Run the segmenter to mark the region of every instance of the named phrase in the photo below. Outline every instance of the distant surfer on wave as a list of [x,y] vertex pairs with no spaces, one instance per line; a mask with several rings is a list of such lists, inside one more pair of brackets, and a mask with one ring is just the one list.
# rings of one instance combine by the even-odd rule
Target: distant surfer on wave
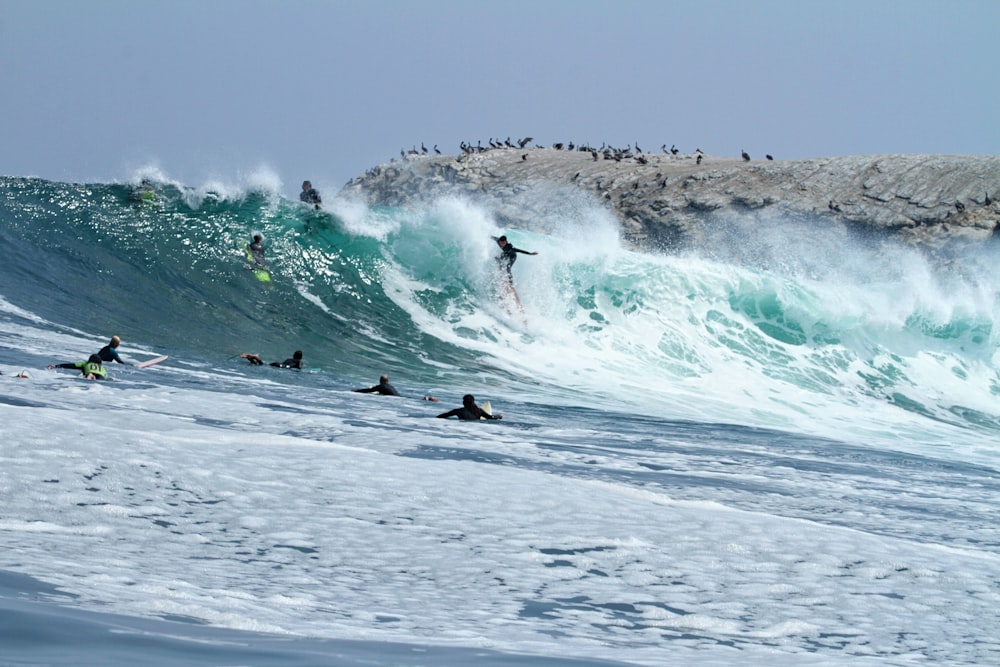
[[48,365],[47,369],[63,368],[80,370],[85,378],[89,380],[102,380],[107,378],[107,372],[102,363],[101,358],[98,354],[92,354],[86,362],[80,362]]
[[[385,396],[401,396],[397,390],[388,382],[389,378],[387,374],[382,374],[379,379],[379,384],[367,388],[353,389],[352,392],[359,393],[376,393]],[[436,402],[439,400],[432,396],[424,396],[423,400]]]
[[314,189],[310,181],[307,180],[302,183],[302,190],[299,196],[301,201],[305,203],[314,205],[315,209],[320,209],[322,201],[320,195],[316,189]]
[[484,419],[493,420],[502,419],[502,413],[497,413],[495,416],[491,411],[487,411],[477,405],[474,396],[470,394],[463,395],[463,406],[438,415],[437,418],[447,418],[455,416],[462,420],[477,420]]
[[255,266],[259,268],[266,268],[265,255],[265,251],[262,242],[262,236],[259,234],[255,234],[251,243],[247,247],[252,258]]
[[[292,357],[282,362],[270,362],[271,367],[298,369],[299,371],[302,367],[302,361],[303,355],[302,351],[295,351]],[[248,360],[251,365],[257,365],[261,366],[265,364],[260,355],[252,353],[243,353],[239,356]]]
[[538,255],[538,253],[524,250],[516,248],[508,241],[506,236],[492,237],[497,243],[502,252],[495,259],[504,281],[504,290],[512,295],[517,305],[523,309],[518,295],[513,285],[512,271],[512,267],[517,258],[517,253],[532,255]]

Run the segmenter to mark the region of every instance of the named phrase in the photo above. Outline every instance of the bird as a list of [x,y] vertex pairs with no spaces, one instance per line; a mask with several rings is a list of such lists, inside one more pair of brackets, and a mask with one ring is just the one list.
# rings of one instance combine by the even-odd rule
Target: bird
[[522,139],[518,141],[518,147],[520,148],[524,148],[529,142],[533,140],[533,138],[529,136]]
[[598,159],[598,153],[596,150],[592,149],[591,152],[592,157],[594,161],[597,161]]
[[741,153],[742,159],[745,161],[750,161],[751,159],[749,154],[744,150],[742,150]]
[[700,153],[698,153],[696,159],[696,164],[701,164],[703,157],[704,156]]
[[960,212],[964,212],[966,209],[965,205],[961,202],[959,201],[955,203],[955,205],[956,209]]
[[422,154],[424,154],[424,155],[428,154],[428,150],[422,141],[421,148]]
[[841,207],[837,204],[835,204],[831,199],[828,204],[828,208],[832,211],[837,212],[841,212]]
[[765,156],[767,160],[774,160],[773,156],[769,154],[765,154],[767,155]]
[[675,145],[672,145],[670,151],[672,155],[676,155],[679,153],[679,149],[677,149]]
[[560,143],[554,143],[552,147],[557,150],[562,150],[563,148],[563,143],[559,142]]
[[441,151],[438,148],[436,144],[435,144],[433,148],[434,152],[438,155],[441,155]]
[[526,161],[528,156],[528,154],[527,153],[523,153],[521,159],[523,160],[521,161]]

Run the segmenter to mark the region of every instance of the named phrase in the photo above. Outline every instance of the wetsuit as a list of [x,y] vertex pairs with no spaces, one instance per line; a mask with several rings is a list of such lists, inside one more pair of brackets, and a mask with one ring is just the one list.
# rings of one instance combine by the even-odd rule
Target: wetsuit
[[[531,252],[515,248],[509,241],[501,248],[501,254],[495,258],[499,267],[506,270],[506,274],[508,278],[512,278],[512,267],[517,258],[517,253],[526,254],[531,255]],[[492,237],[495,241],[499,241],[499,237]]]
[[300,199],[303,203],[318,205],[322,203],[321,198],[317,190],[313,188],[306,189],[308,190],[303,190],[300,194]]
[[262,243],[255,241],[249,244],[248,248],[253,258],[255,264],[260,267],[265,267],[264,250]]
[[499,419],[499,417],[488,414],[476,405],[469,407],[465,406],[437,415],[438,418],[447,418],[455,416],[462,420]]
[[379,384],[365,389],[352,390],[357,393],[377,393],[384,396],[401,396],[392,385],[387,382],[380,382]]
[[97,379],[106,379],[107,372],[104,368],[102,364],[88,361],[68,363],[54,365],[55,368],[77,369],[81,371],[84,377],[92,374]]
[[293,358],[286,359],[286,360],[282,362],[271,362],[270,366],[282,368],[301,369],[301,358]]
[[110,345],[106,345],[97,353],[103,362],[112,362],[112,361],[124,364],[117,352],[117,350]]

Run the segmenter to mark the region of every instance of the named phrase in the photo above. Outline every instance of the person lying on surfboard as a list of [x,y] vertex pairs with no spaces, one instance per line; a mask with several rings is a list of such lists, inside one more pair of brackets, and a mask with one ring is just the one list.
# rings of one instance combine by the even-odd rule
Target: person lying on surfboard
[[99,355],[93,353],[86,362],[79,362],[59,364],[52,364],[47,366],[48,369],[63,368],[80,370],[85,378],[89,380],[102,380],[107,378],[107,372],[104,368],[101,359]]
[[[282,362],[271,362],[270,365],[274,367],[297,369],[302,369],[302,361],[303,355],[302,351],[295,351],[292,357]],[[265,363],[259,354],[249,353],[243,353],[239,356],[248,360],[251,365],[264,365]]]
[[474,420],[487,419],[491,420],[502,419],[502,413],[493,414],[477,405],[474,396],[470,394],[463,395],[463,406],[438,415],[437,418],[448,418],[453,416],[457,417],[461,420]]
[[[367,388],[353,389],[350,391],[357,393],[377,393],[386,396],[401,396],[397,390],[388,382],[388,374],[380,375],[379,384]],[[424,396],[422,400],[438,402],[438,399],[432,396]]]
[[101,358],[102,362],[112,362],[112,361],[123,364],[125,363],[120,357],[117,350],[120,344],[121,340],[119,336],[115,335],[110,340],[109,344],[100,349],[97,355]]

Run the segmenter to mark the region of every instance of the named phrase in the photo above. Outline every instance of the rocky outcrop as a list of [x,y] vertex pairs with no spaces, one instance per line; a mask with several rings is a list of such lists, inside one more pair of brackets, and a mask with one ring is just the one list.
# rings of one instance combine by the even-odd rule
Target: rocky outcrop
[[817,225],[840,225],[853,232],[894,235],[903,241],[932,249],[956,243],[977,243],[993,237],[1000,224],[1000,156],[893,155],[855,156],[786,161],[733,159],[696,154],[682,155],[569,151],[535,147],[530,149],[500,148],[454,156],[413,156],[377,166],[349,182],[340,194],[376,205],[412,207],[444,195],[460,195],[485,202],[499,217],[513,220],[544,214],[557,198],[545,194],[586,196],[607,206],[620,220],[624,237],[636,246],[678,248],[697,244],[704,221],[723,215],[758,215],[766,211]]

